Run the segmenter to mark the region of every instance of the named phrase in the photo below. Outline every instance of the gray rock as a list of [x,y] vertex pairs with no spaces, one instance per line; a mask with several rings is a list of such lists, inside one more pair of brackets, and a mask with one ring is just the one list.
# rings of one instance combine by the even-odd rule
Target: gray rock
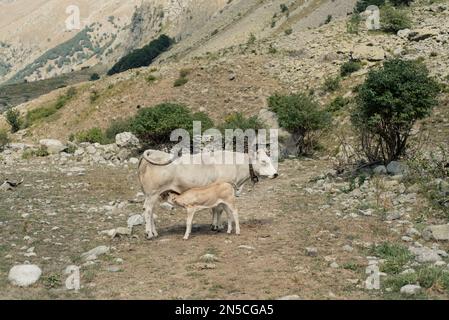
[[54,139],[44,139],[39,141],[40,146],[41,146],[45,148],[49,154],[57,154],[63,151],[68,147],[61,142],[61,141]]
[[387,221],[392,221],[397,220],[401,218],[401,214],[398,212],[394,212],[389,214],[388,214],[386,218]]
[[420,293],[422,289],[419,285],[409,285],[411,284],[403,286],[400,290],[400,293],[408,296],[412,296]]
[[407,165],[397,161],[392,161],[387,165],[387,169],[386,167],[388,173],[394,175],[402,175],[406,173],[407,173],[408,169]]
[[442,259],[438,253],[431,249],[427,247],[408,247],[409,251],[415,256],[415,260],[420,263],[433,263],[437,261],[441,261]]
[[81,257],[82,258],[86,260],[91,260],[91,258],[97,257],[104,254],[108,253],[110,249],[108,246],[99,246],[89,251],[82,254]]
[[209,263],[220,261],[219,260],[217,256],[213,254],[208,253],[200,257],[200,259],[202,262]]
[[140,145],[139,139],[131,133],[129,132],[122,132],[124,133],[117,134],[115,138],[117,146],[121,147],[122,148],[138,148]]
[[408,29],[403,29],[398,31],[397,34],[398,36],[402,38],[407,39],[411,31],[411,30],[407,28]]
[[137,214],[128,218],[127,223],[128,227],[131,228],[135,226],[142,225],[146,222],[145,221],[142,215],[138,214]]
[[385,59],[386,54],[384,50],[380,47],[372,45],[366,44],[363,45],[359,45],[355,47],[351,53],[351,58],[354,60],[380,61]]
[[374,173],[377,174],[387,174],[387,168],[383,165],[378,165],[380,166],[376,166],[373,170]]
[[36,265],[16,265],[10,269],[8,276],[9,281],[14,285],[22,287],[26,287],[36,283],[39,279],[42,273],[41,269]]
[[349,245],[345,245],[344,247],[343,245],[343,250],[347,252],[352,252],[353,250],[353,248]]
[[446,225],[435,225],[426,227],[423,231],[423,238],[428,241],[428,240],[432,240],[443,241],[449,240],[449,224],[444,224]]

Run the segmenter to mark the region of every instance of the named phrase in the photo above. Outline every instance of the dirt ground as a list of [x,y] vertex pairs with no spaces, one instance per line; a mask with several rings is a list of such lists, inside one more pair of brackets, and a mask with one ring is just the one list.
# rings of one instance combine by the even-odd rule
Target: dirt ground
[[[376,216],[348,221],[337,217],[332,210],[319,208],[334,201],[329,194],[308,194],[305,190],[310,181],[331,164],[324,161],[287,160],[279,165],[280,178],[273,180],[264,180],[253,188],[248,187],[238,201],[242,231],[240,236],[210,231],[211,214],[206,210],[196,214],[192,235],[188,241],[182,239],[185,226],[185,213],[179,209],[172,213],[161,208],[157,210],[157,226],[160,237],[151,241],[145,239],[143,226],[135,227],[133,236],[112,239],[99,232],[125,225],[129,215],[142,212],[142,204],[128,203],[125,208],[102,211],[104,206],[134,198],[139,189],[135,168],[86,167],[85,175],[70,174],[65,167],[52,166],[38,159],[12,169],[2,168],[2,176],[24,178],[26,182],[14,191],[0,193],[0,299],[63,299],[67,298],[122,299],[273,299],[287,295],[297,295],[309,299],[345,299],[376,298],[376,295],[364,289],[366,259],[364,249],[355,247],[353,252],[346,252],[341,247],[355,241],[384,241],[389,237],[385,226]],[[112,246],[110,253],[99,257],[95,264],[81,268],[81,290],[77,293],[63,289],[66,276],[62,273],[69,264],[81,265],[85,262],[80,259],[80,254],[100,245]],[[38,283],[26,289],[11,286],[7,280],[7,273],[12,266],[25,261],[35,263],[42,268],[43,274]],[[206,253],[215,254],[220,260],[207,267],[199,258]],[[351,270],[343,268],[335,269],[329,266],[329,256],[341,265],[350,264],[357,266]],[[306,254],[306,247],[317,247],[318,255],[312,258]],[[27,257],[23,255],[29,247],[35,247],[36,256]],[[118,272],[107,271],[110,266],[118,266]],[[122,263],[116,262],[117,257],[123,259]],[[238,248],[243,245],[253,248]]]

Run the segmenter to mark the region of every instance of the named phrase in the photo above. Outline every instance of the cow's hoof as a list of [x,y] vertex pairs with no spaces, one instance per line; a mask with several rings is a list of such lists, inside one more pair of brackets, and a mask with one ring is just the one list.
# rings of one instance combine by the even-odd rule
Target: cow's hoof
[[155,237],[152,232],[149,232],[149,231],[145,233],[146,238],[147,240],[151,240]]

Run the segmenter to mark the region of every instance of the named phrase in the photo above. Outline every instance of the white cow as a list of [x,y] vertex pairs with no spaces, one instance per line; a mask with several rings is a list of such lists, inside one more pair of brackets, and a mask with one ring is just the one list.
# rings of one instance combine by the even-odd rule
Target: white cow
[[[241,191],[245,183],[252,178],[260,176],[272,179],[278,176],[277,171],[265,150],[261,149],[251,155],[251,162],[249,155],[235,152],[225,151],[210,153],[188,154],[173,158],[170,154],[155,150],[149,150],[145,151],[139,165],[139,179],[145,196],[144,213],[146,224],[145,232],[148,240],[158,236],[154,221],[154,209],[159,200],[161,195],[169,191],[173,191],[180,194],[192,188],[208,186],[213,183],[226,182],[233,184]],[[214,217],[213,226],[217,227],[222,208],[213,208]]]

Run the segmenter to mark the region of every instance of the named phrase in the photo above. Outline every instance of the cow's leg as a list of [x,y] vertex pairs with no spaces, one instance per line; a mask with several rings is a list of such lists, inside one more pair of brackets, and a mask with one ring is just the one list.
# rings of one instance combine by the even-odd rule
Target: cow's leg
[[146,224],[145,229],[146,237],[147,239],[151,239],[158,236],[155,226],[154,219],[154,210],[153,210],[158,199],[158,195],[150,195],[152,196],[147,196],[144,205],[145,210],[144,213],[145,222]]
[[188,240],[189,236],[191,232],[193,219],[195,213],[195,209],[191,208],[188,208],[187,211],[187,212],[186,231],[184,236],[184,240]]
[[212,219],[211,230],[214,231],[218,231],[218,215],[217,210],[218,212],[218,207],[214,207],[213,209],[212,207]]
[[228,227],[227,232],[229,235],[232,231],[232,222],[233,220],[231,211],[228,206],[225,206],[225,210],[227,214]]
[[[232,214],[232,217],[235,223],[236,234],[238,235],[240,234],[240,230],[239,221],[238,211],[235,206],[231,205],[232,206],[227,206],[226,209],[230,217]],[[229,231],[228,233],[230,233]]]

